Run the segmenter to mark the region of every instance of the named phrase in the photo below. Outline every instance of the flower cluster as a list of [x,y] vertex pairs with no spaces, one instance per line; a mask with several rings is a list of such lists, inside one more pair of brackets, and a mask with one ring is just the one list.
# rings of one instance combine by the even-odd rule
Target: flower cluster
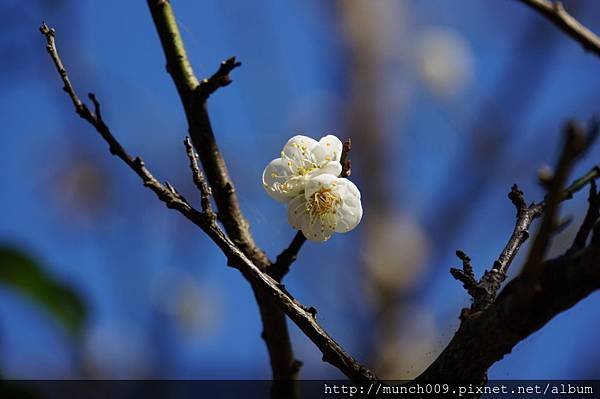
[[342,152],[342,142],[336,137],[329,134],[318,141],[305,136],[299,135],[291,138],[284,147],[280,157],[270,162],[264,170],[262,178],[265,190],[274,199],[288,205],[288,222],[296,229],[301,230],[307,239],[323,242],[329,239],[334,232],[348,232],[357,226],[363,216],[359,189],[348,179],[339,177],[342,171],[340,160]]

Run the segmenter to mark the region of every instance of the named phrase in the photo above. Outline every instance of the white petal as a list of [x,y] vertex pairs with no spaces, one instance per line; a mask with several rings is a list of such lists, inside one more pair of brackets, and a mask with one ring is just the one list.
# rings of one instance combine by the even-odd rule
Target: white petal
[[340,140],[335,136],[331,135],[327,135],[320,139],[317,146],[312,150],[314,156],[318,164],[320,164],[331,161],[334,161],[339,163],[342,151],[343,146]]
[[268,194],[274,199],[280,202],[288,202],[293,197],[302,191],[303,188],[301,184],[294,184],[290,180],[295,177],[286,161],[281,158],[276,158],[268,164],[264,171],[262,176],[263,186]]
[[304,217],[306,218],[302,218],[302,232],[306,238],[312,241],[322,242],[326,241],[330,238],[334,231],[328,223],[323,223],[320,218],[315,218],[312,222],[309,217]]
[[307,212],[306,201],[305,197],[301,194],[293,198],[288,204],[287,217],[288,215],[288,222],[293,228],[298,230],[302,228],[302,220],[310,218]]
[[319,175],[326,174],[332,175],[337,177],[341,174],[342,168],[341,164],[336,161],[332,161],[334,162],[328,162],[318,169],[315,170],[309,173],[308,178],[310,178],[315,177]]
[[353,229],[358,225],[361,220],[363,212],[360,202],[357,202],[357,206],[349,206],[348,204],[344,204],[338,209],[337,218],[337,224],[335,230],[337,232],[347,232]]
[[344,179],[339,179],[335,176],[328,174],[322,174],[311,178],[307,180],[305,188],[305,195],[308,200],[316,192],[322,189],[334,188],[334,186],[338,180],[342,180]]
[[312,151],[319,143],[315,140],[309,137],[301,135],[297,135],[288,140],[283,149],[283,153],[297,163],[301,163],[305,159],[309,157]]
[[350,181],[346,179],[338,179],[337,185],[339,194],[342,200],[342,205],[338,210],[337,214],[338,218],[338,222],[336,226],[336,232],[347,232],[353,229],[358,225],[362,218],[363,211],[360,199],[360,192],[356,186]]
[[359,190],[355,184],[351,181],[345,178],[340,178],[337,183],[340,188],[342,188],[352,196],[357,198],[359,199],[361,198],[361,194]]

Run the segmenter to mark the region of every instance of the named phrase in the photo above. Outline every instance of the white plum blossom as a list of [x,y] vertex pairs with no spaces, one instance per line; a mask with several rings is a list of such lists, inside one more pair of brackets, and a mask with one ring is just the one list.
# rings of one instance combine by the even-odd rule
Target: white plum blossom
[[264,171],[262,177],[263,185],[267,193],[274,199],[285,204],[303,192],[307,181],[314,177],[324,174],[339,176],[342,170],[340,159],[342,151],[342,142],[335,136],[329,134],[318,141],[302,135],[297,135],[288,140],[281,153],[281,157],[271,161]]
[[293,198],[288,204],[288,222],[296,229],[301,230],[307,239],[322,242],[328,240],[334,232],[347,232],[355,228],[361,220],[363,212],[358,188],[349,179],[339,178],[330,174],[321,174],[308,180],[303,193]]

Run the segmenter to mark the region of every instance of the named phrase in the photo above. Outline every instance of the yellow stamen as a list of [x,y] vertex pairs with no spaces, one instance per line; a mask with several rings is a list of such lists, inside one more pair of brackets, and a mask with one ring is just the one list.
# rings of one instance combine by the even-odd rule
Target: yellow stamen
[[311,196],[307,203],[307,210],[311,218],[312,219],[319,218],[323,218],[324,216],[333,214],[336,212],[337,208],[341,201],[338,195],[333,192],[329,189],[322,188]]

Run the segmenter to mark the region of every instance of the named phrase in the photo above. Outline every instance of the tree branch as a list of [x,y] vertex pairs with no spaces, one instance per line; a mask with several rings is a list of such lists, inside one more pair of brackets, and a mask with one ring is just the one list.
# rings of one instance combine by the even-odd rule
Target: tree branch
[[189,127],[189,132],[213,193],[219,217],[227,233],[240,249],[261,268],[266,269],[270,263],[264,252],[257,247],[250,232],[248,223],[244,218],[239,204],[234,186],[217,144],[206,107],[206,97],[220,87],[226,86],[230,80],[227,76],[231,70],[240,65],[234,58],[225,61],[214,75],[200,84],[188,59],[171,5],[168,0],[147,0],[148,5],[165,55],[167,70],[171,76],[176,87],[184,109]]
[[[486,271],[478,283],[475,280],[469,258],[461,252],[457,253],[463,261],[463,270],[451,269],[451,274],[462,283],[473,298],[471,309],[462,309],[460,327],[449,344],[435,361],[417,380],[428,380],[467,381],[479,384],[486,383],[488,368],[510,351],[520,341],[539,329],[557,314],[569,308],[592,292],[600,287],[600,270],[596,267],[600,259],[600,243],[592,241],[590,246],[583,249],[591,229],[597,226],[599,200],[596,198],[595,181],[600,175],[600,169],[597,165],[566,188],[562,189],[571,168],[576,159],[584,153],[597,135],[597,127],[594,123],[586,134],[577,124],[571,123],[566,126],[566,138],[556,171],[549,181],[549,193],[543,201],[527,206],[523,194],[516,185],[512,187],[509,197],[517,210],[517,220],[511,237],[490,271]],[[546,262],[542,262],[548,247],[551,234],[557,230],[555,221],[559,203],[570,198],[587,183],[591,184],[590,207],[580,231],[582,237],[576,240],[579,246],[577,252],[571,249],[562,256]],[[532,222],[543,214],[544,219],[520,275],[509,283],[496,299],[496,294],[505,278],[511,263],[529,235],[528,230]]]
[[302,232],[298,230],[289,246],[277,256],[276,260],[268,270],[268,274],[277,281],[281,281],[285,275],[289,272],[291,264],[297,259],[297,256],[301,248],[306,241],[306,238]]
[[[255,244],[248,223],[242,213],[235,190],[224,160],[217,145],[206,106],[207,97],[221,87],[227,86],[231,81],[229,73],[241,64],[233,57],[223,62],[217,72],[211,77],[199,83],[189,62],[171,5],[167,0],[147,0],[148,5],[166,58],[167,70],[170,74],[178,91],[188,122],[190,135],[197,151],[208,181],[212,190],[218,211],[218,217],[224,227],[227,234],[235,244],[253,263],[263,271],[267,270],[271,264],[265,253]],[[275,380],[296,380],[301,362],[295,360],[284,314],[271,298],[265,296],[252,284],[263,324],[262,337],[266,343]],[[286,392],[285,387],[279,392],[273,392],[273,396],[290,396],[297,397],[297,387],[292,383]]]
[[543,214],[544,219],[523,268],[524,273],[532,272],[531,268],[539,267],[549,244],[551,234],[556,232],[557,224],[555,220],[559,203],[572,197],[575,192],[581,189],[598,177],[600,173],[600,168],[596,166],[583,176],[564,189],[562,187],[575,160],[582,155],[593,142],[597,134],[597,124],[592,124],[586,133],[578,124],[572,122],[566,125],[566,140],[557,167],[557,171],[549,181],[549,193],[543,201],[527,206],[523,193],[515,184],[508,196],[517,210],[517,217],[514,229],[508,242],[490,270],[485,272],[479,282],[471,281],[463,271],[454,268],[450,270],[453,277],[462,282],[465,288],[474,299],[470,311],[461,313],[462,316],[482,310],[493,302],[499,289],[506,278],[509,267],[523,244],[529,237],[529,228],[532,222]]
[[543,15],[561,30],[569,36],[581,44],[585,50],[593,53],[597,56],[600,56],[600,38],[593,32],[588,29],[567,12],[561,3],[556,1],[542,0],[519,0],[523,3]]
[[541,328],[554,317],[561,312],[568,309],[600,287],[600,245],[596,244],[574,254],[563,256],[544,262],[537,284],[538,288],[532,293],[531,283],[521,276],[514,279],[503,290],[494,303],[484,311],[476,313],[464,319],[449,344],[434,362],[418,377],[416,381],[467,381],[473,383],[485,383],[487,371],[491,365],[503,358],[519,342]]
[[[228,260],[228,265],[238,269],[251,284],[259,298],[267,300],[285,313],[306,335],[319,349],[323,355],[323,360],[333,365],[353,381],[375,380],[375,375],[349,355],[339,344],[332,339],[316,320],[314,308],[304,306],[294,299],[281,284],[275,281],[250,260],[220,228],[206,211],[200,212],[192,206],[170,184],[162,185],[145,166],[141,158],[133,158],[121,145],[113,135],[101,116],[99,103],[93,94],[89,95],[95,106],[94,114],[79,99],[69,80],[68,76],[62,64],[54,43],[55,31],[42,24],[40,30],[47,40],[48,50],[63,81],[68,88],[67,92],[75,107],[76,112],[84,119],[91,124],[108,144],[111,152],[125,162],[141,179],[146,187],[152,190],[168,208],[176,210],[206,233],[222,251]],[[295,360],[289,367],[294,368],[297,374],[299,364]],[[285,389],[280,396],[290,393],[289,389]]]
[[230,57],[230,58],[222,62],[218,70],[210,78],[202,80],[200,84],[196,90],[197,90],[199,97],[199,101],[205,102],[209,96],[219,89],[219,88],[227,86],[233,82],[229,75],[233,69],[241,66],[241,62],[238,62],[235,57]]
[[[557,217],[559,205],[565,197],[563,188],[573,166],[578,157],[582,155],[591,143],[587,138],[587,135],[583,128],[574,122],[569,122],[565,129],[565,141],[561,155],[557,164],[556,171],[550,181],[548,193],[541,206],[544,216],[521,272],[535,277],[535,274],[539,272],[539,268],[550,244],[551,237],[555,232],[557,228]],[[595,132],[592,131],[589,135],[590,137],[595,136]]]
[[594,226],[600,217],[600,195],[597,190],[597,186],[594,180],[591,180],[590,189],[588,199],[589,206],[581,226],[569,250],[569,253],[577,252],[583,249],[586,245],[587,240]]

